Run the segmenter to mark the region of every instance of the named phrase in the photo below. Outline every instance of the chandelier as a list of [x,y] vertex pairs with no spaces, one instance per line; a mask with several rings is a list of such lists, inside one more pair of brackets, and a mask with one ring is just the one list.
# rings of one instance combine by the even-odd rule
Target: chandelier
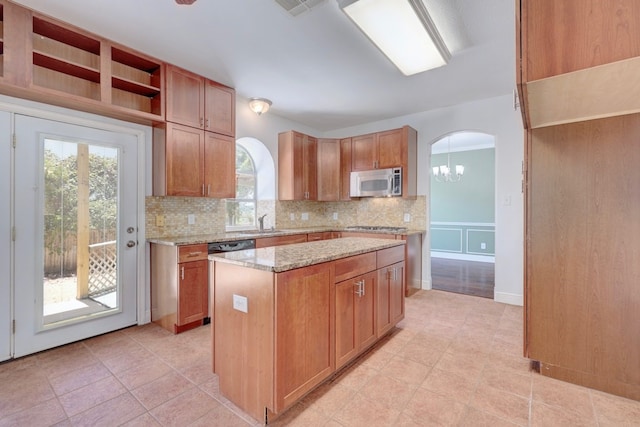
[[457,182],[461,180],[464,173],[464,165],[455,165],[455,175],[450,166],[450,135],[448,139],[447,164],[433,167],[433,173],[434,179],[438,182]]

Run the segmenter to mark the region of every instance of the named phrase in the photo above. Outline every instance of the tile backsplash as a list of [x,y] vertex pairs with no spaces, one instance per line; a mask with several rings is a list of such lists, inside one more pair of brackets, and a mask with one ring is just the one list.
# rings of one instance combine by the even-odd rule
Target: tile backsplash
[[[415,199],[385,198],[372,198],[342,202],[290,201],[262,200],[257,203],[257,215],[266,214],[264,225],[268,228],[273,227],[281,229],[319,227],[341,227],[357,225],[381,225],[419,229],[426,229],[426,196],[419,196]],[[148,196],[146,200],[146,238],[154,238],[174,236],[185,236],[225,232],[225,200],[219,199],[176,197],[164,197]],[[189,224],[189,215],[193,215],[194,224]],[[406,213],[411,219],[407,222],[403,221]]]

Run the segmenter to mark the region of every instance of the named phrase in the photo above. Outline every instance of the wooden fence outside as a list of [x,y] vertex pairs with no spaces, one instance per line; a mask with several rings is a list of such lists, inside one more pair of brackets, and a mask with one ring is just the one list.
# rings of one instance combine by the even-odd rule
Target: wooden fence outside
[[[77,268],[77,240],[76,235],[69,235],[65,237],[62,246],[62,251],[52,251],[47,248],[44,251],[44,276],[48,278],[57,278],[75,275]],[[90,244],[102,243],[116,239],[116,235],[115,230],[104,232],[101,230],[91,230],[90,239]]]

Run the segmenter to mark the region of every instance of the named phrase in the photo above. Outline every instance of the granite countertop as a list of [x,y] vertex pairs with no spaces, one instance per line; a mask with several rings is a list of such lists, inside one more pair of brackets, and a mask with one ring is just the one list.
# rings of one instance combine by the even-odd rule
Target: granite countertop
[[384,234],[405,235],[424,234],[426,230],[413,229],[409,229],[398,232],[385,230],[378,231],[362,230],[358,231],[342,227],[311,227],[309,228],[281,229],[271,230],[266,230],[262,232],[251,230],[233,232],[219,233],[185,236],[176,236],[152,238],[147,239],[148,242],[157,244],[172,245],[200,244],[214,242],[227,242],[265,237],[270,237],[332,231],[343,232],[341,231]]
[[275,272],[282,272],[368,252],[406,244],[403,240],[349,237],[264,248],[221,253],[209,256],[210,261],[229,263],[256,269]]

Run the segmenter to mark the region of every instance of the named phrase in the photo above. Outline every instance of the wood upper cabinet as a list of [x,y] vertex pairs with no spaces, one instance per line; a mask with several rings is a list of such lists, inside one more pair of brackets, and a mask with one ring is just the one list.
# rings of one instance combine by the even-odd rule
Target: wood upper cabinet
[[406,155],[407,145],[403,138],[402,128],[387,131],[359,136],[352,138],[352,170],[356,171],[387,168],[394,167],[402,167],[406,162]]
[[525,32],[525,37],[521,38],[521,49],[524,54],[522,66],[524,75],[524,81],[533,81],[640,56],[640,2],[633,0],[600,0],[596,2],[560,2],[553,0],[524,0],[520,2],[521,31]]
[[[165,151],[165,165],[158,165],[163,168],[166,182],[166,195],[196,197],[204,195],[204,132],[194,128],[170,123],[166,123]],[[154,178],[160,179],[163,173],[159,168],[154,171]],[[161,151],[160,147],[154,148]]]
[[352,168],[352,138],[345,138],[340,140],[340,194],[339,199],[344,201],[351,200],[350,193],[350,175]]
[[317,200],[317,149],[318,143],[316,138],[294,131],[289,131],[278,134],[278,200]]
[[317,147],[317,200],[322,201],[336,201],[340,199],[340,171],[341,145],[339,140],[335,139],[319,139]]
[[204,174],[205,196],[217,198],[233,198],[237,195],[235,193],[236,165],[236,151],[235,138],[210,132],[204,132]]
[[351,148],[352,160],[352,170],[355,171],[377,169],[378,153],[377,135],[375,134],[370,134],[353,137],[351,138],[352,142]]
[[235,133],[235,90],[212,81],[193,73],[170,64],[167,68],[167,121],[173,122],[233,137]]
[[235,90],[217,83],[210,80],[205,80],[205,86],[204,127],[206,131],[212,132],[233,137],[235,136]]
[[377,273],[373,271],[335,284],[336,333],[335,337],[336,353],[336,369],[346,364],[361,352],[375,342],[377,338],[375,312],[376,299],[375,297],[377,277]]
[[351,159],[352,171],[357,171],[396,167],[402,167],[402,197],[415,197],[417,193],[417,132],[408,125],[402,128],[359,136],[351,137]]
[[[640,73],[640,2],[633,0],[602,0],[586,2],[560,2],[552,0],[524,0],[516,2],[516,78],[525,128],[537,128],[640,112],[640,89],[632,84]],[[558,94],[562,94],[560,103]]]
[[191,127],[168,122],[154,127],[154,195],[162,195],[198,197],[230,198],[235,197],[235,142],[234,138],[208,132]]
[[191,72],[172,65],[168,65],[166,74],[167,100],[167,120],[174,123],[177,123],[199,129],[204,129],[204,99],[205,91],[204,78]]

